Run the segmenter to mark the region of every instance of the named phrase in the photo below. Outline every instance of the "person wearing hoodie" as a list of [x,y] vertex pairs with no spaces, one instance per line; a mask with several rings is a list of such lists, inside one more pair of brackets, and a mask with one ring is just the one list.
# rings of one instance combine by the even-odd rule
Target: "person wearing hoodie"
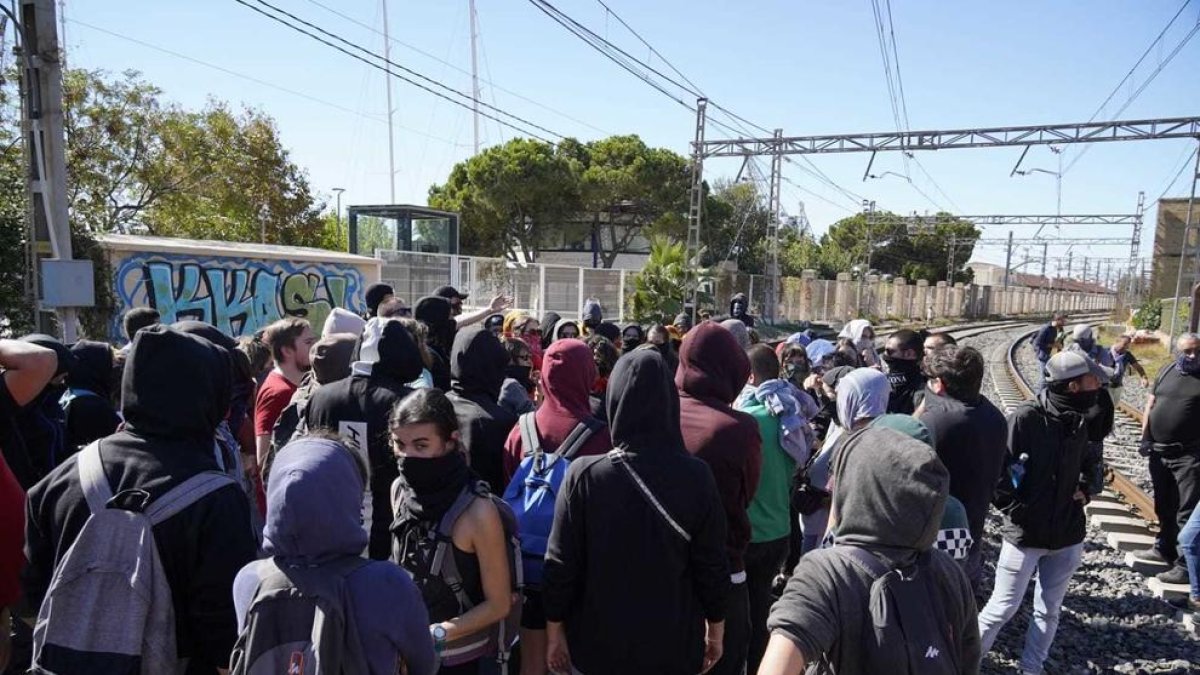
[[712,322],[704,322],[685,337],[675,378],[680,394],[681,429],[687,450],[708,464],[714,476],[726,518],[727,530],[726,548],[730,566],[731,582],[723,657],[713,673],[740,673],[745,668],[750,638],[749,602],[744,557],[752,532],[748,509],[758,487],[762,465],[761,440],[758,425],[753,417],[731,407],[750,375],[750,362],[730,331]]
[[529,347],[532,357],[532,367],[534,372],[541,372],[544,349],[542,342],[543,338],[541,325],[538,320],[525,312],[517,310],[511,310],[505,315],[504,328],[504,335],[524,341]]
[[746,328],[755,328],[755,317],[750,314],[749,309],[749,302],[745,293],[737,293],[731,298],[730,307],[730,316],[744,324]]
[[852,347],[860,365],[866,367],[877,367],[880,362],[878,354],[875,348],[875,330],[869,321],[864,319],[855,319],[847,323],[838,335],[839,339],[847,340]]
[[505,375],[498,401],[499,405],[518,417],[537,408],[533,399],[537,389],[533,380],[533,363],[531,351],[527,343],[522,340],[510,337],[500,340],[506,352]]
[[721,322],[720,325],[732,333],[739,347],[744,351],[749,349],[752,345],[749,329],[747,328],[745,323],[738,319],[728,319]]
[[432,376],[434,387],[448,393],[451,387],[450,354],[455,340],[456,324],[453,318],[450,301],[441,296],[427,296],[419,300],[414,309],[414,318],[427,326],[428,332],[427,348],[431,359],[429,370]]
[[712,473],[704,462],[687,454],[680,431],[679,398],[672,379],[674,373],[657,352],[641,348],[619,360],[609,381],[607,407],[612,443],[621,451],[572,461],[560,490],[545,561],[543,592],[547,625],[547,662],[553,671],[603,675],[693,675],[708,670],[721,656],[729,583],[725,519]]
[[[585,343],[574,340],[564,340],[552,344],[545,355],[541,381],[543,401],[534,414],[534,426],[543,451],[554,454],[581,423],[597,428],[573,457],[601,455],[613,447],[607,428],[591,413],[589,393],[598,374],[591,350]],[[541,589],[526,585],[522,618],[522,674],[545,674],[545,617]],[[504,467],[506,482],[511,480],[527,452],[519,426],[514,426],[505,443]]]
[[349,334],[358,337],[365,326],[367,320],[343,308],[333,308],[323,324],[321,335],[326,336],[334,334]]
[[891,390],[888,413],[910,415],[916,410],[924,396],[926,389],[926,376],[922,373],[923,349],[923,335],[910,329],[901,329],[889,336],[886,342],[882,359]]
[[493,494],[502,495],[506,484],[504,468],[504,444],[517,421],[517,416],[498,403],[506,372],[507,355],[502,345],[486,330],[476,327],[460,331],[455,339],[451,356],[452,388],[447,394],[455,409],[461,429],[461,445],[468,455],[471,468],[487,483]]
[[645,332],[639,324],[629,324],[623,329],[621,337],[621,348],[622,354],[628,354],[634,350],[646,341],[646,337]]
[[398,320],[374,318],[366,323],[359,345],[359,360],[353,363],[351,377],[322,385],[312,394],[305,411],[304,428],[308,430],[325,429],[342,435],[366,461],[370,470],[369,493],[363,527],[369,534],[368,557],[378,560],[386,560],[391,553],[390,517],[391,511],[390,488],[398,472],[388,441],[388,418],[394,406],[412,391],[406,384],[419,377],[423,363],[409,333]]
[[992,504],[1004,515],[1003,538],[992,595],[978,617],[984,653],[990,650],[1001,629],[1020,607],[1033,574],[1039,578],[1034,593],[1033,615],[1019,664],[1023,673],[1041,673],[1055,634],[1070,579],[1081,562],[1086,525],[1083,505],[1101,488],[1088,479],[1101,459],[1089,442],[1086,414],[1102,390],[1093,362],[1078,353],[1059,352],[1046,363],[1047,386],[1036,399],[1018,406],[1008,417],[1008,450]]
[[386,301],[394,296],[394,290],[392,286],[386,283],[373,283],[366,290],[364,299],[367,309],[364,319],[368,320],[375,317],[379,306]]
[[112,397],[114,369],[114,351],[108,343],[81,340],[70,348],[75,360],[66,380],[68,388],[59,401],[64,410],[66,434],[66,452],[74,452],[95,440],[114,433],[121,421],[113,406]]
[[617,347],[608,339],[598,334],[594,334],[585,341],[591,351],[597,371],[597,377],[591,389],[590,400],[591,414],[598,419],[605,421],[604,405],[608,379],[621,355]]
[[969,552],[967,570],[973,588],[979,593],[983,579],[982,540],[990,502],[1003,468],[1006,446],[1007,424],[1003,413],[981,393],[985,362],[982,354],[973,348],[949,345],[934,350],[925,357],[925,367],[929,377],[928,391],[918,417],[930,430],[933,436],[932,445],[950,474],[950,494],[961,501],[966,510],[973,544]]
[[1090,325],[1078,324],[1073,327],[1071,333],[1071,340],[1064,351],[1072,351],[1080,353],[1090,358],[1097,363],[1108,368],[1115,368],[1112,353],[1097,343],[1094,330]]
[[[773,606],[768,624],[772,634],[758,675],[796,675],[806,672],[835,672],[841,675],[866,675],[881,672],[875,659],[875,624],[885,617],[879,615],[889,604],[885,598],[876,599],[876,576],[856,560],[849,547],[860,549],[901,574],[890,583],[920,583],[930,605],[904,608],[939,617],[941,626],[929,628],[945,635],[939,649],[926,650],[922,672],[952,673],[978,673],[981,659],[980,637],[975,621],[975,604],[966,575],[948,555],[933,549],[948,492],[949,474],[928,445],[890,428],[870,428],[850,436],[832,466],[836,485],[833,497],[836,529],[835,546],[815,551],[801,558],[779,601]],[[916,672],[898,663],[897,672]]]
[[[231,383],[230,360],[225,350],[200,337],[158,324],[137,332],[122,378],[123,430],[98,441],[103,468],[114,494],[143,489],[153,500],[201,472],[219,470],[213,451],[215,431],[229,407]],[[174,605],[178,655],[186,664],[186,674],[210,674],[227,667],[237,631],[231,590],[237,572],[256,557],[258,546],[250,527],[250,506],[240,486],[232,484],[219,488],[152,528]],[[80,483],[76,455],[67,460],[29,491],[26,522],[26,553],[28,564],[23,579],[23,592],[30,608],[40,606],[61,558],[69,551],[90,513]]]
[[585,301],[581,310],[580,317],[580,324],[584,330],[583,336],[591,335],[603,321],[603,311],[600,301],[594,297],[588,297]]
[[[367,466],[336,437],[309,436],[301,437],[287,445],[279,455],[267,493],[267,516],[264,531],[264,551],[271,559],[252,562],[239,572],[232,587],[238,625],[243,629],[262,577],[275,569],[303,568],[312,571],[335,564],[358,559],[369,538],[360,525],[362,494],[366,484]],[[361,651],[370,670],[362,675],[395,675],[399,663],[409,675],[432,675],[437,671],[436,658],[430,638],[428,614],[419,591],[407,573],[389,561],[364,562],[346,576],[346,609],[357,628]]]
[[497,339],[501,339],[503,335],[504,314],[497,313],[488,316],[483,323],[484,328],[494,335]]
[[564,339],[582,339],[583,333],[578,322],[567,318],[563,318],[558,320],[553,326],[551,333],[552,338],[551,343]]
[[792,479],[796,466],[806,464],[816,438],[806,420],[817,412],[816,404],[807,395],[780,378],[780,366],[775,351],[765,345],[755,345],[748,353],[751,368],[748,393],[738,401],[737,408],[755,419],[762,442],[762,466],[759,483],[747,510],[752,533],[745,555],[751,637],[749,645],[749,672],[756,672],[767,643],[766,619],[770,608],[772,584],[788,556],[793,519],[790,507]]
[[540,321],[541,333],[541,343],[543,353],[554,340],[553,329],[562,317],[556,312],[551,311],[545,313]]
[[64,414],[59,402],[66,390],[66,380],[75,363],[75,357],[70,350],[54,337],[42,334],[32,334],[19,338],[22,342],[53,350],[57,357],[54,375],[39,392],[23,405],[13,407],[0,428],[0,446],[10,467],[23,489],[28,490],[39,480],[57,466],[74,448],[67,447]]

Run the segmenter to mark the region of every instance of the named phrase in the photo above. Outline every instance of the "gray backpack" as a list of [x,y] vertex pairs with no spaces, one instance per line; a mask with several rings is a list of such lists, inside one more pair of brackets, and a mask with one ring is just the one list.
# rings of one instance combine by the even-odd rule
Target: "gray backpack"
[[321,565],[281,567],[274,559],[260,560],[257,564],[259,583],[232,655],[230,673],[235,675],[356,675],[369,672],[346,584],[346,577],[373,561],[356,557],[348,557]]
[[103,469],[98,440],[80,451],[77,461],[78,477],[91,514],[55,570],[34,627],[32,673],[120,673],[167,674],[184,672],[187,663],[177,654],[175,618],[171,592],[158,553],[152,528],[216,490],[236,483],[228,475],[209,471],[193,476],[153,501],[145,490],[124,490],[119,497],[141,498],[140,512],[111,506],[115,499]]

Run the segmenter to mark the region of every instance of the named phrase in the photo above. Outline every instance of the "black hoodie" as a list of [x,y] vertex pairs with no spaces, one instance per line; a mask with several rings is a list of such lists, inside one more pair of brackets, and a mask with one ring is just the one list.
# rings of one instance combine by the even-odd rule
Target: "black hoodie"
[[69,403],[64,407],[67,435],[67,452],[73,452],[97,439],[113,434],[121,422],[112,404],[112,384],[114,361],[112,348],[106,343],[81,340],[70,348],[76,359],[68,375],[67,383],[71,397]]
[[[134,340],[122,378],[124,429],[99,441],[102,463],[114,494],[138,487],[155,498],[198,473],[218,469],[213,453],[215,429],[228,406],[230,382],[229,360],[224,350],[203,339],[160,325],[140,330]],[[250,530],[249,505],[240,487],[232,484],[219,489],[154,527],[155,539],[174,604],[179,656],[190,659],[188,673],[211,673],[227,664],[237,633],[231,587],[238,570],[256,557],[257,544]],[[59,561],[70,548],[90,513],[80,487],[75,457],[71,457],[29,491],[26,524],[26,555],[29,561],[23,577],[23,589],[30,608],[39,607]]]
[[452,309],[448,299],[437,296],[428,296],[420,299],[414,307],[414,318],[428,326],[428,336],[427,349],[432,361],[429,367],[435,388],[449,393],[451,387],[450,354],[455,339],[456,323],[452,317]]
[[661,356],[651,350],[639,350],[620,358],[608,382],[607,408],[612,440],[673,519],[690,535],[690,543],[671,530],[626,472],[608,456],[583,457],[572,462],[560,490],[545,562],[544,597],[546,620],[565,623],[573,663],[581,672],[632,675],[692,675],[701,671],[706,621],[724,621],[730,581],[725,547],[725,518],[712,474],[705,462],[687,454],[679,428],[679,399],[670,372]]
[[468,453],[472,469],[488,483],[494,494],[503,494],[506,486],[505,473],[503,468],[504,446],[510,432],[517,422],[516,416],[498,403],[500,392],[504,381],[507,356],[503,345],[489,331],[476,327],[458,333],[454,341],[451,360],[452,389],[448,394],[458,417],[462,442]]
[[370,468],[371,512],[369,554],[372,559],[386,560],[391,552],[391,513],[390,486],[399,474],[391,447],[388,419],[395,405],[413,390],[406,385],[420,376],[423,365],[416,345],[401,322],[376,318],[369,321],[360,340],[360,353],[363,360],[354,363],[350,377],[320,386],[312,395],[305,410],[305,424],[308,429],[327,429],[338,433],[361,449],[365,445]]

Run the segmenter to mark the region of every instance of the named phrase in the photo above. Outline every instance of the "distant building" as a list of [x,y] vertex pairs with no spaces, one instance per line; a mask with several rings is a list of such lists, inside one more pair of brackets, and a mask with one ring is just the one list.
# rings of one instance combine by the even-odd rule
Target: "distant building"
[[[1015,287],[1042,288],[1080,292],[1099,293],[1111,293],[1112,289],[1107,288],[1101,284],[1074,279],[1054,278],[1017,272],[1012,272],[1009,276],[1009,285]],[[984,286],[1003,287],[1005,283],[1004,266],[995,264],[979,262],[973,262],[966,265],[974,272],[973,284]]]
[[[1155,233],[1150,293],[1152,297],[1163,298],[1174,298],[1179,271],[1188,203],[1186,197],[1176,199],[1160,199],[1158,203],[1157,222]],[[1195,279],[1189,273],[1189,268],[1185,266],[1181,293],[1186,295]],[[1193,226],[1200,225],[1200,204],[1196,205],[1193,217]],[[1192,240],[1193,251],[1196,245],[1197,235],[1193,231]]]
[[615,269],[642,270],[649,256],[650,242],[643,234],[644,227],[638,223],[634,206],[630,203],[623,203],[612,210],[593,213],[580,213],[557,226],[548,228],[537,253],[537,261],[541,263],[567,265],[582,267],[606,267],[606,258],[611,259],[611,267]]

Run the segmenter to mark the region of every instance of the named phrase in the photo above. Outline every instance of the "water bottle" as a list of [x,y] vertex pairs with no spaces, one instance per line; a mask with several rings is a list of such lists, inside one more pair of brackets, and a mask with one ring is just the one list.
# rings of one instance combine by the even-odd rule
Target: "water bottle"
[[1022,482],[1026,472],[1025,464],[1029,458],[1028,453],[1022,453],[1019,457],[1017,462],[1010,465],[1009,470],[1011,481],[1014,489],[1019,489],[1021,482]]

